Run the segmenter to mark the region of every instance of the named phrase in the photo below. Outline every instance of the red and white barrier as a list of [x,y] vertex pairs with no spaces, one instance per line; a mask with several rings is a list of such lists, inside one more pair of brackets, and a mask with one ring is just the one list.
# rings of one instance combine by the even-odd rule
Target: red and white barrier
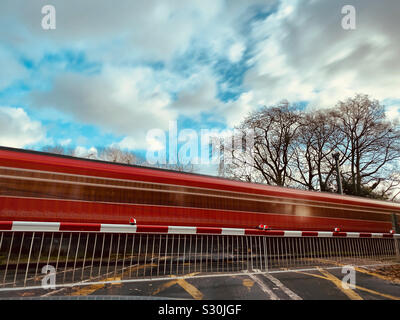
[[293,237],[332,237],[355,238],[400,238],[400,234],[386,233],[341,232],[313,231],[295,231],[273,230],[246,229],[232,228],[200,227],[174,226],[142,225],[133,225],[86,223],[46,222],[10,221],[0,221],[0,231],[33,232],[88,232],[111,233],[149,233],[172,234],[188,234],[233,235],[257,235],[270,236]]

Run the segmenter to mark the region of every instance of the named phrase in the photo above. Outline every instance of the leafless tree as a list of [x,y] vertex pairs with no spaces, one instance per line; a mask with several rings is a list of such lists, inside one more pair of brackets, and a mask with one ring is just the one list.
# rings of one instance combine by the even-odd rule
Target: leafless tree
[[130,151],[120,149],[118,146],[111,146],[107,147],[101,147],[97,148],[98,152],[98,158],[102,160],[119,163],[130,164],[138,164],[139,160],[136,154]]
[[[238,128],[244,132],[251,131],[254,133],[254,144],[251,150],[251,159],[236,156],[234,148],[231,150],[232,158],[227,170],[235,175],[244,177],[248,181],[260,180],[268,184],[282,186],[288,186],[291,180],[292,170],[290,166],[296,151],[294,142],[301,126],[299,113],[296,106],[292,106],[286,101],[282,101],[279,105],[271,107],[265,107],[258,111],[254,112],[247,117]],[[244,166],[251,166],[252,170],[244,170]]]
[[[336,191],[336,175],[333,154],[339,152],[340,156],[339,161],[341,167],[344,192],[348,194],[398,201],[400,197],[400,128],[398,123],[391,122],[386,118],[384,106],[365,95],[357,95],[339,103],[333,108],[316,111],[305,111],[287,101],[283,101],[275,106],[265,107],[248,115],[236,129],[232,136],[224,137],[214,137],[220,157],[219,175],[239,180],[282,186],[288,186],[318,191]],[[134,152],[123,150],[116,146],[97,148],[96,153],[84,155],[85,156],[114,162],[147,166],[186,172],[195,172],[194,164],[177,164],[151,165],[142,160]],[[46,146],[41,150],[58,154],[76,155],[74,149],[61,146]],[[251,132],[251,145],[247,145],[250,136]]]
[[48,145],[49,146],[45,146],[41,149],[44,153],[45,152],[62,155],[66,155],[73,156],[75,155],[75,151],[74,148],[70,147],[66,147],[61,145],[56,145],[52,146]]
[[[175,171],[192,173],[196,171],[195,170],[194,165],[190,163],[186,164],[176,163],[178,164],[170,164],[166,163],[168,164],[162,164],[152,165],[152,167],[160,168],[162,169],[171,170]],[[143,164],[146,165],[146,163]]]
[[344,102],[340,101],[337,106],[337,117],[340,131],[344,134],[346,138],[340,146],[342,152],[345,156],[346,160],[343,164],[343,175],[348,181],[348,188],[347,193],[358,195],[363,195],[362,185],[367,185],[371,191],[377,190],[378,187],[391,176],[399,172],[398,165],[400,158],[400,131],[398,127],[386,119],[384,107],[376,100],[369,99],[368,95],[359,95],[348,99]]
[[[247,116],[238,129],[244,131],[254,129],[254,147],[244,155],[234,147],[228,150],[223,150],[225,154],[229,153],[231,157],[229,164],[221,157],[220,174],[235,179],[253,182],[261,182],[273,185],[288,186],[312,190],[333,192],[337,189],[335,166],[333,154],[339,152],[339,161],[345,193],[355,195],[395,200],[400,198],[400,124],[391,122],[386,119],[384,107],[378,101],[369,99],[368,95],[357,95],[329,109],[316,111],[302,111],[285,101],[274,107],[266,107]],[[233,140],[238,138],[233,136]]]
[[[345,145],[345,136],[339,129],[337,122],[337,114],[331,110],[314,111],[304,112],[300,119],[301,125],[296,141],[296,149],[293,164],[295,174],[291,176],[292,180],[298,183],[309,190],[332,191],[334,176],[335,165],[332,156],[338,149],[338,145]],[[342,153],[340,161],[342,162],[346,159]]]

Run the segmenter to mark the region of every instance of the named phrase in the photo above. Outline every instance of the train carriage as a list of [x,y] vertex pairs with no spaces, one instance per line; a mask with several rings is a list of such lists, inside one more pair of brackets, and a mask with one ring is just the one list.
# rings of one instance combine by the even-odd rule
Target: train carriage
[[11,148],[0,147],[0,221],[39,221],[128,224],[130,218],[134,217],[138,224],[155,225],[199,226],[237,228],[253,228],[261,224],[266,225],[272,229],[333,231],[336,227],[344,231],[367,232],[389,232],[392,228],[392,214],[396,214],[400,219],[400,204],[357,197],[353,197],[321,192],[315,192],[236,181],[215,177],[99,161]]

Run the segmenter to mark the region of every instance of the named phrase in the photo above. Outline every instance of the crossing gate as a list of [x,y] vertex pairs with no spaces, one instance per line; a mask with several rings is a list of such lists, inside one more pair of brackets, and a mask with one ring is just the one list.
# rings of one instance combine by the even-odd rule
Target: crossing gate
[[111,278],[128,279],[136,279],[159,278],[192,274],[226,273],[280,270],[322,266],[383,264],[398,261],[400,257],[400,234],[379,233],[293,231],[197,227],[68,223],[4,221],[0,224],[0,290],[4,291],[13,288],[36,287],[42,285],[44,277],[53,274],[57,286],[83,282],[100,281]]

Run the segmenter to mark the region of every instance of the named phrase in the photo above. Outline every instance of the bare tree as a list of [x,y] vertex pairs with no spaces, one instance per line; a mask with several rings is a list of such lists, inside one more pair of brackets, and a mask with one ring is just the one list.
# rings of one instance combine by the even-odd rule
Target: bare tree
[[396,173],[396,165],[400,159],[400,131],[398,127],[386,119],[384,107],[376,100],[372,100],[366,95],[357,95],[353,98],[350,98],[343,102],[339,102],[337,106],[337,116],[340,129],[347,139],[339,146],[346,158],[343,174],[347,182],[347,193],[357,195],[365,195],[365,191],[361,186],[366,185],[372,191],[376,190],[387,178]]
[[[298,183],[302,186],[310,190],[332,191],[334,168],[335,170],[334,162],[332,158],[333,153],[337,151],[339,145],[344,145],[345,136],[339,129],[337,122],[337,114],[331,110],[316,111],[304,112],[300,120],[302,125],[300,126],[299,133],[296,140],[297,145],[293,165],[295,174],[292,175],[292,180]],[[343,154],[340,159],[342,162],[346,159]]]
[[[333,154],[339,152],[339,159],[345,193],[350,194],[392,200],[400,199],[400,124],[387,121],[383,107],[378,101],[369,99],[368,95],[357,95],[339,103],[333,108],[317,111],[302,111],[285,101],[274,107],[266,107],[249,115],[238,128],[243,131],[253,129],[255,134],[254,145],[250,153],[242,154],[234,147],[228,150],[224,150],[224,154],[230,152],[231,160],[227,165],[221,157],[220,174],[236,179],[253,182],[261,182],[273,185],[290,186],[312,190],[333,192],[337,188],[335,166]],[[233,136],[233,140],[238,138]]]
[[[290,166],[296,151],[294,142],[299,131],[301,124],[299,120],[300,116],[296,106],[292,106],[286,101],[282,101],[279,105],[271,107],[266,107],[249,115],[242,123],[238,129],[245,132],[251,130],[254,134],[254,144],[251,153],[251,161],[245,157],[239,157],[235,155],[235,150],[231,149],[232,158],[231,163],[227,170],[237,176],[248,181],[261,180],[268,184],[282,186],[288,186],[291,180],[292,170]],[[249,164],[252,167],[252,171],[242,169]],[[241,174],[236,174],[241,171]]]
[[190,163],[186,164],[179,163],[175,164],[164,164],[148,165],[145,163],[143,163],[143,165],[152,167],[175,171],[192,173],[196,171],[195,170],[194,165]]
[[56,145],[52,146],[48,145],[46,146],[44,146],[41,150],[44,152],[52,153],[54,154],[65,155],[74,156],[75,154],[74,148],[69,147],[65,147],[61,145]]
[[138,164],[140,161],[138,157],[134,152],[126,150],[123,150],[117,146],[111,146],[107,147],[99,147],[97,148],[98,152],[98,158],[105,161],[128,164]]
[[[302,111],[295,105],[291,105],[286,100],[275,106],[263,108],[248,115],[236,129],[236,133],[228,137],[216,137],[220,159],[219,174],[239,180],[282,186],[289,186],[311,190],[333,192],[336,188],[335,164],[332,155],[338,151],[340,155],[339,162],[341,167],[344,192],[348,194],[397,201],[400,197],[400,128],[398,123],[393,123],[386,118],[384,106],[376,100],[372,100],[366,95],[359,95],[340,102],[333,108],[317,111]],[[134,152],[123,150],[116,146],[98,148],[94,152],[89,151],[84,157],[100,159],[119,163],[134,164],[186,172],[195,172],[194,164],[177,164],[151,165],[142,160]],[[46,146],[41,150],[58,154],[76,155],[74,149],[61,146]],[[248,149],[249,131],[252,135],[252,143]],[[242,148],[245,141],[246,147]]]

